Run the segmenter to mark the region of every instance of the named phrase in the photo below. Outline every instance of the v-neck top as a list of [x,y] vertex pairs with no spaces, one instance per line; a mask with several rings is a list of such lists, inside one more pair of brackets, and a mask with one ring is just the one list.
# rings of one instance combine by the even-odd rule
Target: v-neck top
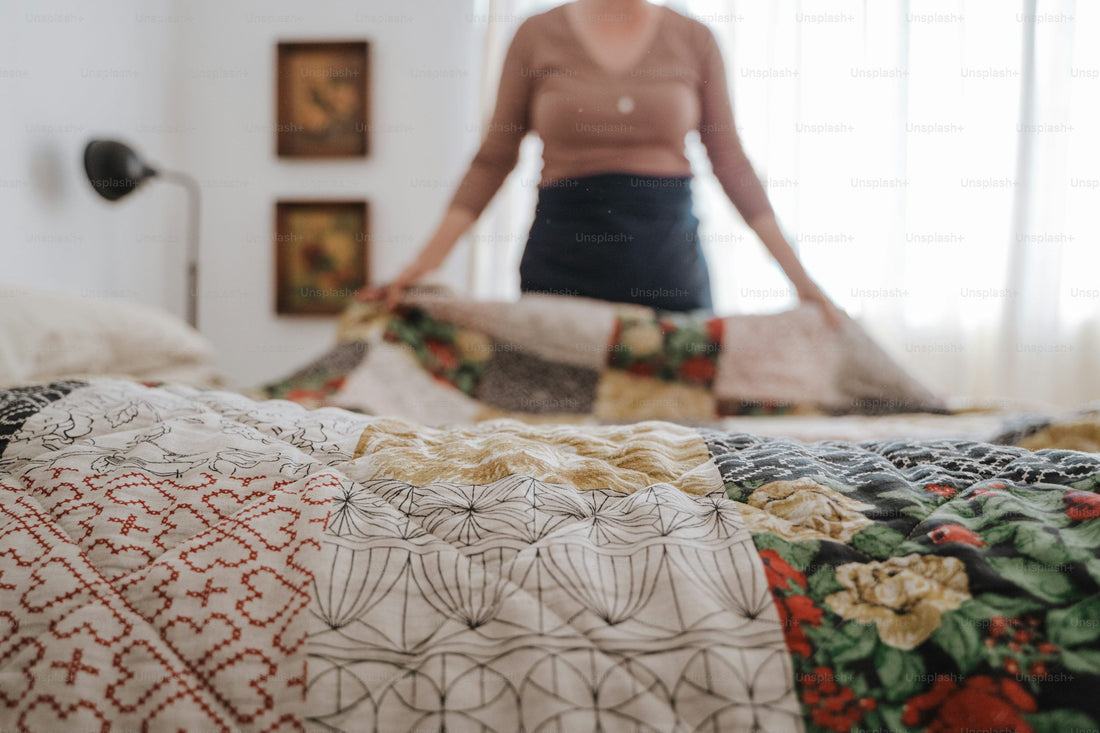
[[656,6],[658,30],[638,62],[620,74],[602,67],[588,52],[561,5],[525,20],[516,31],[504,60],[495,107],[486,135],[450,203],[477,215],[482,212],[516,164],[521,141],[528,132],[537,133],[543,144],[540,186],[550,186],[568,179],[607,173],[678,177],[691,176],[691,165],[685,153],[686,135],[697,130],[720,184],[746,221],[771,208],[762,185],[744,151],[734,124],[724,65],[715,37],[707,26],[664,6]]

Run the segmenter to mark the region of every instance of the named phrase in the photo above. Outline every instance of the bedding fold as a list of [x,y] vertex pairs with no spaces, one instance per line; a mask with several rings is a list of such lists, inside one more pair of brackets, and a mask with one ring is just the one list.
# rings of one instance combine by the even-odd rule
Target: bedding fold
[[817,413],[887,414],[905,412],[945,412],[944,404],[909,374],[849,318],[838,328],[829,328],[819,310],[809,305],[774,314],[715,317],[707,312],[672,313],[581,298],[527,294],[514,302],[480,302],[426,289],[414,289],[391,314],[375,303],[353,303],[340,318],[340,345],[299,372],[262,388],[264,396],[292,399],[313,406],[328,404],[438,425],[506,417],[533,421],[634,422],[648,420],[710,420],[726,415]]

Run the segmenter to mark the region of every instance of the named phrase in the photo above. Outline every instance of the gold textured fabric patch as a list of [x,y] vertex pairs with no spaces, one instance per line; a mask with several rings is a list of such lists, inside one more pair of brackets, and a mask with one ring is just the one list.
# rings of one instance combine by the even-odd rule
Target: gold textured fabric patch
[[721,477],[698,433],[688,428],[663,422],[647,422],[624,426],[535,426],[508,419],[446,428],[430,428],[382,417],[363,429],[355,454],[357,464],[367,463],[371,478],[389,478],[421,486],[440,481],[467,484],[486,484],[511,475],[526,475],[545,482],[570,485],[580,490],[605,489],[629,492],[664,482],[690,494],[701,495],[723,487]]
[[714,395],[703,387],[674,382],[666,382],[653,378],[640,376],[616,370],[609,369],[601,374],[595,404],[592,411],[599,419],[608,420],[667,419],[714,419],[718,413]]

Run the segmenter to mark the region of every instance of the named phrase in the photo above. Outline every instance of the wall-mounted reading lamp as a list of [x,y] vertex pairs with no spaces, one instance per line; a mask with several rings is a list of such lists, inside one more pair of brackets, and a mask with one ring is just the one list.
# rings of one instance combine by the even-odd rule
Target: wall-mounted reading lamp
[[180,184],[188,191],[189,204],[188,210],[187,276],[188,284],[187,319],[190,326],[197,327],[200,204],[200,190],[197,181],[189,175],[181,172],[154,169],[142,160],[135,151],[125,144],[114,140],[91,140],[84,150],[84,165],[87,176],[94,190],[108,201],[116,201],[126,196],[151,177]]

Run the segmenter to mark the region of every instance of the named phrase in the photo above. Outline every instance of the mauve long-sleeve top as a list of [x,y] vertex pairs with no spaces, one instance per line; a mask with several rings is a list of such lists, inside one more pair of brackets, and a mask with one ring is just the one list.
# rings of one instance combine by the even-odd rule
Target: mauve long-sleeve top
[[526,19],[517,30],[504,61],[494,112],[486,136],[450,203],[479,216],[517,163],[520,144],[527,132],[537,132],[544,146],[540,187],[565,179],[604,173],[630,173],[648,176],[691,176],[691,165],[685,153],[685,138],[690,131],[697,130],[722,188],[746,221],[771,208],[762,185],[743,150],[734,123],[724,66],[717,42],[708,26],[660,5],[656,32],[646,52],[633,67],[619,74],[601,66],[586,51],[562,5]]

